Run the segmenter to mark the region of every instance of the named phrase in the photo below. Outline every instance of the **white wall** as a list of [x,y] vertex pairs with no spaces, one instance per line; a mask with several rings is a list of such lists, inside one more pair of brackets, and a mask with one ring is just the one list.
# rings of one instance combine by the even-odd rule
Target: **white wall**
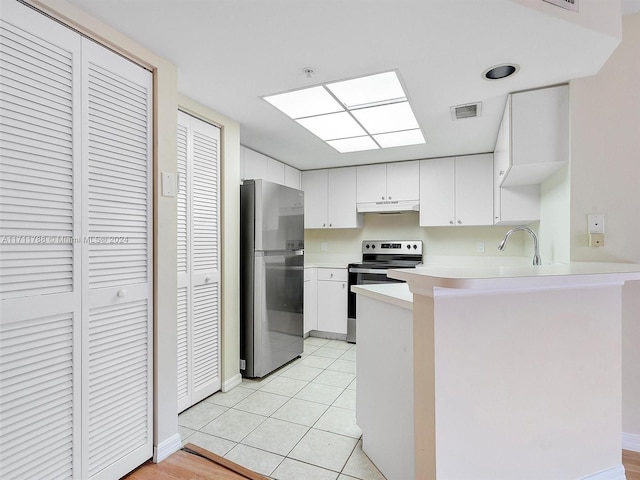
[[[571,156],[571,261],[621,261],[640,262],[640,13],[623,17],[623,41],[597,75],[571,81],[571,127],[572,131]],[[640,300],[640,284],[625,286],[623,304],[623,431],[640,436]],[[600,248],[588,247],[587,218],[588,213],[603,213],[606,217],[605,247]]]
[[570,167],[566,166],[558,171],[541,185],[540,221],[537,227],[532,226],[533,230],[538,232],[540,247],[540,253],[543,263],[568,263],[570,259]]

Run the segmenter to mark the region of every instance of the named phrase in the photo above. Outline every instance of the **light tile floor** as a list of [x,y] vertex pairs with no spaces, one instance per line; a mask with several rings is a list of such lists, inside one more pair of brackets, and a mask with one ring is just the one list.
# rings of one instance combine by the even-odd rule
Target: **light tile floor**
[[362,450],[361,431],[357,425],[355,416],[356,396],[356,346],[342,341],[308,337],[304,343],[304,353],[301,357],[260,380],[243,380],[242,384],[226,393],[218,392],[179,415],[180,432],[184,443],[193,443],[269,477],[279,480],[384,480],[383,476]]

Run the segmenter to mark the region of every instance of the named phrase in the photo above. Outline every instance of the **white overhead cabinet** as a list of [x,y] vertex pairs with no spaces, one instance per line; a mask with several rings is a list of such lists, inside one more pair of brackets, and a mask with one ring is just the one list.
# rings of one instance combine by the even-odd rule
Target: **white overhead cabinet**
[[420,161],[420,226],[468,226],[493,225],[493,154],[480,154],[457,157],[450,157],[424,160]]
[[107,479],[121,477],[152,456],[152,338],[153,275],[152,248],[152,73],[17,2],[3,2],[0,24],[0,134],[0,271],[0,430],[3,436],[0,451],[0,476],[3,480],[31,478]]
[[362,216],[356,213],[356,167],[339,168],[307,171],[302,172],[302,183],[305,196],[304,202],[305,228],[311,229],[324,228],[362,228]]
[[298,189],[301,189],[301,172],[294,168],[279,161],[243,146],[240,147],[241,175],[241,180],[248,179],[261,179]]
[[540,220],[540,184],[568,163],[570,135],[569,130],[569,91],[567,85],[509,94],[494,150],[494,224],[499,225],[526,224]]
[[562,85],[512,94],[508,97],[495,148],[496,164],[501,186],[511,186],[539,184],[569,162],[569,89],[567,85]]
[[220,128],[178,111],[177,148],[178,185],[177,192],[177,237],[178,259],[177,284],[178,398],[178,411],[186,409],[220,389],[221,384],[220,375],[219,268],[219,218],[218,214],[219,192],[219,156]]
[[357,202],[359,211],[367,211],[368,206],[371,212],[376,210],[375,204],[413,202],[416,208],[420,197],[419,174],[419,161],[409,161],[361,166],[357,166]]

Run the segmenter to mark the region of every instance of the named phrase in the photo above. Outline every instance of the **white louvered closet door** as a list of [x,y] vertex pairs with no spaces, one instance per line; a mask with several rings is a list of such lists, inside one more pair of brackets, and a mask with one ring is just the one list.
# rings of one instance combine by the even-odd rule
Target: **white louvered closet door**
[[0,31],[0,475],[1,479],[119,478],[152,456],[151,274],[151,74],[15,0],[1,0]]
[[74,207],[80,196],[80,138],[75,120],[80,115],[80,37],[75,33],[16,2],[2,0],[0,24],[0,476],[3,480],[81,478],[79,457],[74,454],[80,446],[80,324],[81,320],[80,245],[71,240],[79,235],[80,211]]
[[83,39],[83,130],[86,140],[83,144],[83,235],[87,240],[83,248],[83,443],[84,449],[83,478],[116,478],[128,472],[148,459],[152,450],[152,205],[151,162],[152,158],[151,129],[152,76],[149,72],[87,39]]
[[219,150],[220,132],[219,128],[178,111],[178,190],[177,194],[178,222],[177,232],[178,262],[178,404],[180,412],[220,389],[219,336],[219,228],[218,205]]

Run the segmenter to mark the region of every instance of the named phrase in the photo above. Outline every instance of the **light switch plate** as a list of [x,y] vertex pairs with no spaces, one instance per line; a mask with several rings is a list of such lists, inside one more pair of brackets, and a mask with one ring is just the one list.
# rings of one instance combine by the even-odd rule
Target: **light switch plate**
[[162,172],[161,176],[162,190],[162,196],[167,197],[175,197],[175,193],[176,189],[175,184],[175,174],[168,172]]

